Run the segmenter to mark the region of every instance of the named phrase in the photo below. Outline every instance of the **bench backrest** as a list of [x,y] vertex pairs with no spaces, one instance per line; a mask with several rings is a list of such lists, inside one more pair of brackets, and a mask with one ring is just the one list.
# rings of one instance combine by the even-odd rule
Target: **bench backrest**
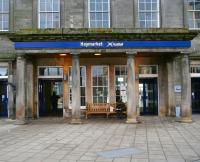
[[109,112],[110,110],[110,104],[108,103],[88,103],[87,106],[87,111],[90,112]]

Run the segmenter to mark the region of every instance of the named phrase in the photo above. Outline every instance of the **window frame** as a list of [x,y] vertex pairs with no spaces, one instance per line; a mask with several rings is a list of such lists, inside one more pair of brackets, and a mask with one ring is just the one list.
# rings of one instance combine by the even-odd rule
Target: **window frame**
[[[40,11],[40,4],[41,0],[38,0],[38,15],[37,13],[38,17],[38,28],[41,29],[49,29],[60,28],[61,26],[61,21],[60,23],[61,19],[61,4],[60,1],[62,0],[57,0],[59,3],[58,7],[58,11],[53,11],[53,8],[52,11]],[[58,20],[59,20],[58,24],[59,23],[58,27],[55,27],[51,26],[53,27],[48,27],[47,24],[47,17],[45,20],[45,27],[43,28],[41,28],[40,20],[41,16],[41,13],[51,13],[53,16],[54,13],[58,13],[59,17]],[[51,22],[53,22],[53,19],[51,19]],[[53,3],[53,1],[51,2]],[[53,4],[51,5],[53,6]]]
[[[137,4],[138,10],[138,23],[140,28],[159,28],[161,27],[160,16],[160,0],[156,0],[157,8],[156,10],[152,10],[153,3],[152,1],[150,2],[151,6],[151,10],[147,10],[146,7],[146,3],[147,3],[146,0],[145,1],[145,2],[141,2],[145,4],[145,8],[144,10],[140,10],[140,4],[141,4],[140,0],[138,0],[138,6]],[[145,19],[143,21],[145,22],[145,26],[143,27],[141,27],[140,22],[141,22],[140,17],[140,13],[144,13],[145,15]],[[156,23],[157,21],[157,26],[155,27],[152,26],[152,22],[156,21],[152,19],[152,13],[156,13],[157,14],[157,18]],[[151,13],[151,19],[149,20],[146,19],[146,13]],[[149,27],[147,27],[147,23],[148,21],[151,22],[151,26]]]
[[[38,75],[38,79],[55,79],[53,78],[58,79],[63,79],[64,77],[64,67],[62,66],[38,66],[37,75]],[[62,75],[58,75],[52,76],[54,75],[50,76],[52,75],[46,76],[44,76],[40,75],[39,70],[41,68],[62,68],[63,72],[63,74]]]
[[[8,11],[7,12],[3,11],[0,11],[0,15],[3,19],[3,15],[8,15],[8,29],[6,30],[2,27],[4,27],[3,22],[5,21],[1,21],[2,25],[0,27],[0,32],[4,32],[9,31],[10,25],[9,27],[10,22],[9,19],[10,21],[10,0],[6,0],[7,3],[8,1]],[[2,5],[2,10],[3,8],[4,0],[3,0],[1,4],[0,5]]]
[[[93,68],[96,67],[106,67],[108,70],[108,74],[107,75],[108,79],[107,90],[107,102],[105,103],[110,103],[110,79],[109,75],[110,77],[109,70],[109,65],[93,65],[91,68],[91,89],[92,93],[91,91],[92,97],[92,103],[94,103],[94,101],[93,96],[94,98],[93,90],[93,86],[94,88],[93,83]],[[107,87],[105,86],[100,86],[103,87]],[[97,87],[96,85],[95,87]],[[99,103],[98,101],[97,103]]]
[[[199,27],[196,28],[195,25],[194,21],[195,22],[197,20],[199,20],[200,23],[200,19],[189,19],[189,13],[192,13],[193,16],[195,13],[195,12],[199,12],[200,15],[200,9],[198,10],[195,9],[195,5],[194,4],[193,7],[194,9],[193,10],[189,9],[189,0],[185,1],[187,2],[187,16],[188,28],[191,30],[199,30],[200,28],[200,24]],[[190,22],[189,24],[190,20],[192,20],[193,24],[194,27],[192,28],[190,28],[190,24],[189,26]],[[192,0],[193,3],[195,4],[196,0]],[[200,0],[197,1],[200,3]]]
[[[92,27],[93,28],[104,28],[102,29],[106,28],[110,28],[111,26],[111,14],[110,16],[111,12],[111,9],[110,0],[108,0],[108,11],[104,12],[106,11],[90,11],[90,6],[91,0],[88,0],[88,28],[91,28],[91,23],[90,16],[91,13],[108,13],[108,27]],[[102,17],[102,21],[103,23],[103,19]]]
[[[126,78],[125,82],[126,90],[126,100],[125,104],[128,100],[127,95],[127,89],[128,83],[127,85],[128,77],[127,65],[115,65],[114,68],[114,72],[115,84],[114,82],[115,90],[115,100],[117,103],[116,99],[117,95],[116,94],[116,87],[118,87],[118,85],[116,85],[116,67],[120,67],[120,75],[118,76],[122,76],[121,73],[121,68],[124,67],[125,68]],[[121,99],[121,94],[120,97]]]
[[[81,88],[81,87],[85,87],[85,106],[81,106],[81,109],[86,109],[87,95],[87,86],[86,88],[87,82],[87,77],[86,79],[87,75],[87,73],[86,75],[87,71],[86,66],[80,66],[80,68],[84,68],[85,70],[85,76],[84,74],[85,80],[85,85],[83,86],[80,85],[80,90]],[[72,104],[70,102],[70,88],[72,88],[70,84],[70,67],[72,71],[72,66],[68,66],[68,88],[69,86],[68,91],[68,105],[71,110],[72,108]],[[80,93],[80,105],[81,103],[81,97],[84,97],[82,96],[81,95],[81,91]]]

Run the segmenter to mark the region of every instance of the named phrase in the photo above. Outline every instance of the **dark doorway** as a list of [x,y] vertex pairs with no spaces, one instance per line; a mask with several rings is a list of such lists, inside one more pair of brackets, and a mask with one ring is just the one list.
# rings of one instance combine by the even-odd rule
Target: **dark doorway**
[[192,78],[191,81],[191,90],[192,106],[192,112],[195,113],[200,113],[200,78]]
[[39,80],[38,90],[39,94],[39,115],[40,117],[49,116],[63,116],[63,84],[62,80],[41,80],[43,79]]
[[157,79],[155,78],[150,78],[146,79],[140,79],[139,82],[139,100],[140,114],[143,115],[158,115],[158,96]]
[[7,107],[8,103],[7,88],[7,81],[0,81],[0,117],[8,117],[8,112]]

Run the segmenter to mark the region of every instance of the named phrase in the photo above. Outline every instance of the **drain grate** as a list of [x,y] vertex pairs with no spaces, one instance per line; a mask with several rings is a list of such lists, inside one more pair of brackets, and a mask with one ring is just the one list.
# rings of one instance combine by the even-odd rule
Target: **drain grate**
[[114,158],[126,156],[137,155],[142,154],[144,151],[141,150],[136,148],[120,148],[122,149],[117,149],[105,151],[99,152],[96,154],[105,158]]

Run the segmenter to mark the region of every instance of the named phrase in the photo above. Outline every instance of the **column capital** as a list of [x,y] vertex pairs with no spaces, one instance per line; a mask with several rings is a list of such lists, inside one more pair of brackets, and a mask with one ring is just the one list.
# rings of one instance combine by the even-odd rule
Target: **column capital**
[[128,56],[132,56],[132,57],[136,55],[138,53],[135,51],[127,51],[126,54]]

